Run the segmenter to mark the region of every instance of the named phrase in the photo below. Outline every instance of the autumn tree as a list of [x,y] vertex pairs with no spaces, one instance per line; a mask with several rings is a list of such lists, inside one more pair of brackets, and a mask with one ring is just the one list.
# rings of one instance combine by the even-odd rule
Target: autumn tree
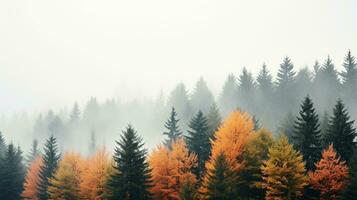
[[[214,172],[214,166],[218,156],[222,154],[224,155],[227,163],[230,168],[233,172],[238,174],[242,170],[244,165],[242,159],[243,150],[247,140],[248,136],[252,134],[254,125],[251,117],[246,113],[238,111],[233,111],[230,115],[223,123],[219,130],[215,133],[215,139],[212,143],[211,155],[209,159],[206,164],[206,173],[203,179],[203,187],[200,189],[202,193],[206,193],[208,185],[208,177],[212,176],[211,172]],[[234,187],[236,187],[238,183],[235,183]]]
[[181,120],[177,119],[177,115],[176,111],[174,107],[172,107],[171,113],[169,118],[165,124],[165,128],[168,130],[163,133],[163,134],[167,136],[164,143],[165,145],[166,146],[170,148],[172,143],[178,139],[181,138],[182,134],[181,130],[179,129],[178,122]]
[[143,148],[144,144],[141,137],[138,136],[138,135],[130,124],[122,134],[120,140],[116,142],[117,146],[114,153],[114,167],[115,171],[110,176],[108,180],[108,185],[110,192],[108,199],[112,199],[141,200],[150,199],[150,195],[149,190],[151,186],[149,166],[146,159],[147,150]]
[[20,199],[20,196],[23,189],[23,185],[25,173],[25,170],[23,164],[22,152],[19,148],[15,148],[13,144],[9,144],[5,153],[4,157],[1,161],[0,170],[0,199],[9,200],[16,199]]
[[337,153],[341,156],[342,160],[349,161],[354,152],[357,143],[355,139],[357,135],[356,130],[353,126],[354,121],[350,119],[348,112],[341,100],[338,100],[333,110],[333,116],[331,116],[325,137],[325,143],[332,143]]
[[171,150],[164,146],[160,146],[152,152],[149,158],[150,167],[152,170],[152,175],[153,187],[151,188],[151,192],[156,200],[157,199],[169,200],[172,199],[180,199],[180,195],[184,192],[188,196],[188,190],[193,188],[185,188],[189,186],[188,184],[196,184],[196,178],[192,171],[197,165],[197,159],[196,155],[190,153],[186,146],[185,142],[181,139],[172,144],[172,150]]
[[322,159],[316,164],[316,170],[313,172],[309,172],[310,182],[312,188],[319,191],[320,195],[320,199],[325,199],[336,200],[340,198],[343,191],[346,187],[348,182],[348,168],[344,161],[341,160],[341,159],[334,150],[332,143],[327,149],[323,151],[322,155]]
[[294,128],[295,128],[294,133],[292,139],[294,146],[300,151],[303,156],[305,163],[306,161],[306,166],[307,170],[313,170],[315,167],[315,163],[320,159],[322,148],[322,140],[319,127],[320,126],[319,121],[318,115],[316,114],[314,106],[312,101],[308,95],[304,100],[301,106]]
[[92,200],[103,200],[107,198],[108,194],[106,183],[109,177],[113,172],[112,162],[107,151],[103,148],[96,152],[88,159],[84,161],[85,166],[81,174],[80,190],[80,194],[83,199]]
[[210,139],[210,135],[208,131],[208,124],[207,119],[200,110],[195,117],[190,121],[189,126],[188,135],[187,133],[186,139],[187,145],[189,150],[197,155],[198,163],[197,169],[195,169],[195,170],[197,177],[200,177],[204,170],[206,160],[209,158],[211,148]]
[[243,153],[243,158],[245,162],[245,166],[240,174],[241,178],[241,182],[239,186],[239,191],[240,195],[246,198],[259,199],[264,199],[265,191],[257,186],[257,183],[261,182],[262,173],[260,169],[264,161],[268,159],[268,150],[273,144],[273,138],[272,133],[265,129],[260,129],[255,133],[250,135],[249,137]]
[[44,149],[44,153],[42,158],[43,160],[43,164],[41,167],[39,175],[38,194],[38,196],[39,200],[46,200],[48,199],[48,195],[47,191],[49,184],[49,180],[54,177],[53,176],[57,168],[59,159],[60,159],[60,154],[58,153],[58,149],[56,140],[52,135],[46,142]]
[[53,200],[63,199],[64,200],[81,199],[80,192],[80,179],[83,165],[83,161],[81,157],[78,153],[74,153],[70,152],[65,154],[62,159],[59,163],[58,168],[54,174],[52,178],[51,177],[49,181],[48,192],[47,190],[48,195],[48,199]]
[[38,189],[37,187],[39,183],[39,175],[41,167],[43,163],[42,159],[39,155],[36,159],[31,162],[27,171],[27,172],[24,184],[24,189],[21,195],[25,200],[37,200],[39,199],[37,195],[38,191]]
[[266,190],[265,195],[265,200],[273,200],[298,199],[303,195],[303,191],[308,182],[308,178],[305,174],[305,166],[302,155],[298,151],[294,150],[292,145],[288,143],[288,139],[284,136],[281,136],[269,149],[268,156],[268,160],[264,161],[261,168],[262,172],[262,182],[258,185]]

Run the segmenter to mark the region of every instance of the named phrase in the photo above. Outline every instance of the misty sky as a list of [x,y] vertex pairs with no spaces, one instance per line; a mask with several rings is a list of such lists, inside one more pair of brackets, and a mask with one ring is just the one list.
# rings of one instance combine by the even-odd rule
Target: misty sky
[[0,6],[0,113],[39,110],[51,107],[69,106],[76,100],[83,104],[91,96],[95,96],[102,100],[109,97],[116,97],[126,100],[130,99],[156,96],[161,89],[168,91],[179,82],[185,82],[190,89],[201,75],[205,78],[212,90],[217,94],[229,72],[239,74],[244,65],[255,74],[265,61],[274,74],[283,57],[287,55],[291,57],[296,67],[311,66],[316,59],[323,61],[329,53],[337,68],[341,69],[342,60],[347,50],[351,49],[353,54],[357,56],[357,0],[301,0],[291,1],[283,0],[255,1],[234,0],[230,1],[214,0],[133,0],[127,1],[63,0],[59,1],[39,0],[2,0]]

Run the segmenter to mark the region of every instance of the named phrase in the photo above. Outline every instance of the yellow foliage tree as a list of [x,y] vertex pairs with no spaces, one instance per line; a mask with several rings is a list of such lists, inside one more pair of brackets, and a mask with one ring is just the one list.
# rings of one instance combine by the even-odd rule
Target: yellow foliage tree
[[50,200],[65,200],[82,199],[80,195],[80,179],[84,164],[83,160],[79,154],[70,152],[72,153],[66,153],[63,158],[60,162],[58,168],[55,173],[53,178],[50,179],[50,184],[48,188],[48,194]]
[[38,200],[37,193],[37,189],[39,181],[39,174],[42,164],[42,159],[41,157],[37,157],[30,165],[27,171],[27,175],[26,176],[24,185],[24,189],[21,195],[25,200]]
[[308,178],[306,175],[305,164],[302,157],[299,152],[293,149],[292,145],[288,143],[288,139],[284,136],[281,136],[273,145],[269,150],[268,156],[268,160],[264,161],[261,169],[263,174],[262,179],[261,187],[266,190],[265,197],[266,200],[290,200],[297,199],[302,196],[304,188],[308,183]]
[[197,166],[197,159],[196,155],[189,153],[185,143],[182,139],[175,141],[172,145],[172,149],[171,151],[164,146],[160,146],[152,152],[149,158],[149,163],[152,170],[152,176],[153,186],[151,189],[154,199],[163,200],[171,200],[180,199],[180,192],[183,186],[188,183],[192,184],[196,184],[196,176],[192,173],[192,169]]
[[85,161],[85,167],[82,173],[81,172],[80,194],[83,199],[90,200],[101,200],[106,199],[107,195],[106,182],[108,178],[113,171],[112,162],[108,153],[104,147],[98,151],[91,157]]
[[[244,163],[242,157],[243,151],[247,140],[249,136],[253,133],[254,124],[251,117],[247,113],[243,112],[237,110],[231,113],[219,129],[215,134],[215,139],[212,143],[212,149],[210,158],[207,162],[206,165],[207,172],[204,177],[202,186],[200,190],[201,194],[207,193],[208,177],[212,176],[211,172],[214,171],[215,161],[217,157],[223,154],[225,158],[228,165],[233,172],[237,174],[243,169]],[[202,198],[206,198],[203,194]]]

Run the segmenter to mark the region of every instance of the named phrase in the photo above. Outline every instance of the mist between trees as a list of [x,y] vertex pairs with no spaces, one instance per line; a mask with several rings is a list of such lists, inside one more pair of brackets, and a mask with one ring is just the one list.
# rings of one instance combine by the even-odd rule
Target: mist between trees
[[[301,103],[307,95],[314,101],[321,126],[322,133],[327,125],[329,117],[332,113],[332,109],[338,99],[342,100],[348,109],[352,119],[357,119],[357,65],[354,57],[349,50],[345,56],[344,63],[336,63],[329,57],[322,61],[317,61],[310,67],[306,67],[299,70],[295,69],[293,62],[288,56],[283,59],[275,76],[269,72],[269,68],[276,67],[263,64],[259,73],[254,76],[245,68],[241,71],[234,74],[228,74],[226,79],[218,96],[214,96],[206,84],[204,78],[200,78],[191,92],[187,92],[192,88],[186,88],[184,83],[180,83],[171,91],[163,92],[155,99],[151,100],[133,101],[124,103],[117,99],[110,99],[99,103],[95,97],[90,98],[86,104],[82,105],[74,104],[70,111],[54,111],[50,109],[39,114],[29,113],[18,114],[11,116],[3,116],[0,120],[0,130],[8,141],[21,145],[25,152],[30,148],[32,140],[37,139],[42,146],[46,138],[52,135],[56,137],[61,150],[74,150],[87,154],[97,147],[104,145],[110,150],[114,148],[114,143],[128,123],[132,124],[143,137],[147,147],[151,148],[163,141],[165,129],[165,122],[169,117],[173,106],[176,110],[178,122],[178,128],[186,135],[189,121],[200,111],[209,119],[223,119],[232,111],[238,108],[249,113],[254,117],[257,126],[268,128],[276,134],[283,132],[287,134],[291,133]],[[342,71],[337,71],[335,65],[343,65]]]

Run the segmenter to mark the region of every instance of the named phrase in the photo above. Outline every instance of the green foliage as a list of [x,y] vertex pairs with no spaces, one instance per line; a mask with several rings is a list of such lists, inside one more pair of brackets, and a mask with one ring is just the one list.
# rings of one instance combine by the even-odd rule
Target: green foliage
[[165,134],[168,138],[165,140],[164,145],[170,148],[171,148],[171,144],[182,136],[182,133],[178,125],[179,119],[177,119],[177,114],[174,107],[172,107],[172,110],[170,116],[168,120],[165,124],[165,128],[168,130],[162,134]]
[[186,142],[189,150],[197,155],[198,163],[197,170],[196,168],[196,173],[197,177],[201,177],[202,173],[204,172],[205,164],[209,157],[211,148],[210,140],[210,136],[208,127],[208,123],[206,118],[201,111],[199,111],[196,116],[192,119],[189,125],[188,135],[186,137]]
[[207,185],[207,189],[206,194],[204,194],[207,198],[205,199],[212,200],[225,200],[236,199],[237,197],[238,192],[237,194],[236,188],[238,177],[236,173],[231,169],[223,153],[219,155],[218,155],[215,161],[214,162],[214,166],[212,170],[211,168],[211,173],[209,173]]
[[50,137],[46,142],[44,149],[43,160],[43,164],[41,167],[39,177],[38,194],[38,198],[41,200],[46,200],[48,199],[48,195],[47,191],[49,184],[49,180],[54,177],[53,176],[58,166],[58,162],[60,158],[60,154],[59,154],[56,140],[57,139],[52,136],[50,136]]
[[24,167],[22,163],[22,153],[20,148],[15,148],[13,144],[8,145],[8,146],[4,156],[1,160],[0,165],[0,200],[15,200],[20,199],[20,195],[23,189],[24,178],[25,176],[25,171]]
[[115,148],[114,159],[114,165],[115,171],[109,178],[108,183],[109,191],[110,189],[109,199],[114,200],[118,200],[122,199],[129,200],[141,200],[150,199],[150,195],[149,190],[151,184],[150,177],[150,172],[148,164],[146,160],[146,156],[147,152],[143,147],[143,143],[141,138],[137,134],[135,130],[129,125],[123,133],[121,137],[120,141],[117,141],[117,147]]
[[300,111],[296,121],[295,122],[295,130],[292,139],[294,146],[302,153],[305,163],[306,161],[306,166],[307,170],[313,170],[315,167],[315,163],[320,160],[322,151],[321,136],[319,126],[319,120],[314,108],[313,103],[309,96],[307,96],[302,103]]
[[357,154],[354,154],[349,164],[349,183],[343,195],[343,199],[345,200],[349,200],[353,199],[357,197]]
[[181,200],[198,200],[198,195],[197,193],[195,184],[194,184],[189,181],[187,181],[182,187],[180,192],[180,196]]
[[325,143],[327,144],[332,143],[337,152],[343,160],[349,161],[354,152],[356,145],[355,136],[356,138],[356,130],[353,126],[354,121],[350,119],[348,112],[341,100],[338,100],[333,110],[333,115],[330,120],[327,132],[325,136]]

